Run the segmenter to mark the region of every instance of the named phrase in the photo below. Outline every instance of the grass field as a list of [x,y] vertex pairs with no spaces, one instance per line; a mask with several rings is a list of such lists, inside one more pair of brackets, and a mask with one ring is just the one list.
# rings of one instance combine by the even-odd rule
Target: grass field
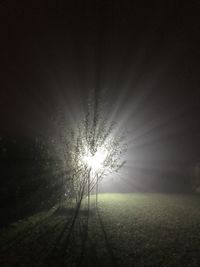
[[88,215],[84,206],[81,211],[74,228],[70,230],[70,224],[73,211],[69,208],[64,208],[58,213],[54,208],[48,212],[39,213],[22,221],[12,224],[7,228],[0,231],[0,266],[26,266],[30,267],[35,266],[153,266],[200,266],[200,197],[193,195],[163,194],[132,194],[103,194],[99,195],[98,213],[95,207],[95,198],[91,197],[91,210],[88,225],[87,223]]

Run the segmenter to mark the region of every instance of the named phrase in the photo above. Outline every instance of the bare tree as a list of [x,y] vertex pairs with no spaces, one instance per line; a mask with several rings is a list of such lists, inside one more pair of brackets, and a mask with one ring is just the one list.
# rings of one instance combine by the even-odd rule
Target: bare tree
[[125,136],[120,131],[117,123],[110,121],[105,111],[106,110],[105,105],[106,101],[103,101],[102,97],[92,94],[88,97],[86,110],[79,122],[79,123],[72,125],[70,130],[65,131],[65,126],[63,121],[62,134],[60,134],[63,160],[66,172],[70,195],[76,198],[77,210],[79,210],[82,201],[84,197],[88,197],[88,210],[90,207],[90,197],[91,191],[96,189],[96,205],[98,198],[98,186],[102,179],[111,173],[118,171],[125,163],[123,156],[126,149]]

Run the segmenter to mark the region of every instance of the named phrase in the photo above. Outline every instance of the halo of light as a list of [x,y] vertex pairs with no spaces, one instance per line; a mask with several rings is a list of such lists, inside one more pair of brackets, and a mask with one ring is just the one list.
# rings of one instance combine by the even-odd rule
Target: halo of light
[[93,155],[90,153],[88,153],[88,154],[84,156],[84,161],[92,170],[93,171],[95,172],[101,169],[102,167],[103,169],[103,164],[106,158],[107,153],[106,152],[105,150],[101,149],[100,149]]

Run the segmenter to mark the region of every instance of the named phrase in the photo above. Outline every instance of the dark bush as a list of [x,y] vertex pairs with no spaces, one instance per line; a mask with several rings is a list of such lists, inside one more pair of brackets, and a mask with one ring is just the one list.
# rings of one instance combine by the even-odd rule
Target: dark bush
[[48,144],[43,140],[20,139],[6,138],[1,138],[0,143],[0,175],[1,179],[0,194],[0,205],[1,219],[0,226],[4,226],[10,222],[20,219],[32,214],[37,211],[48,209],[57,203],[60,197],[64,192],[62,181],[63,176],[61,162],[55,155],[53,150],[49,148]]

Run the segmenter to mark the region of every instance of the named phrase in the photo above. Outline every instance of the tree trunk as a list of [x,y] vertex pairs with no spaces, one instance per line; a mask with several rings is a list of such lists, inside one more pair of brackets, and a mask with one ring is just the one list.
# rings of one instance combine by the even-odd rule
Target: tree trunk
[[88,215],[89,217],[90,205],[90,177],[91,169],[89,170],[88,179]]
[[96,191],[96,209],[98,205],[98,190],[99,180],[97,175]]

